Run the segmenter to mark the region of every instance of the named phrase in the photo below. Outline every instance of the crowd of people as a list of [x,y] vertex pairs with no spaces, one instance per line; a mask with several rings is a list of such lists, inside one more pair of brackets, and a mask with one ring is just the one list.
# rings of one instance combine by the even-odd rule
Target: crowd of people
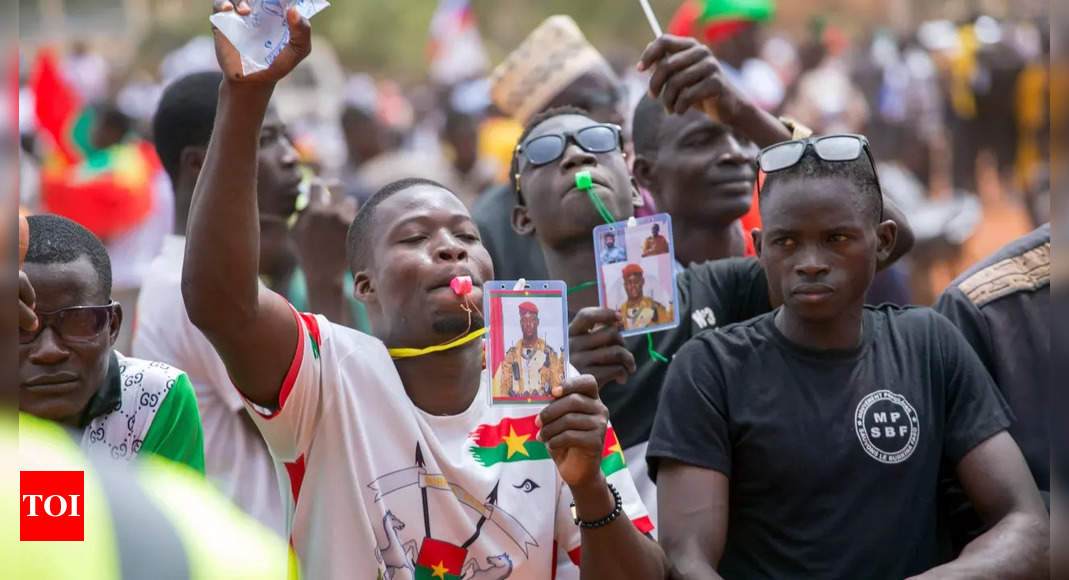
[[[988,16],[926,23],[908,38],[880,31],[857,43],[818,19],[799,47],[765,25],[775,7],[765,2],[688,2],[630,68],[613,67],[568,15],[549,16],[490,73],[437,88],[404,90],[359,74],[346,80],[335,118],[326,118],[293,83],[312,61],[311,23],[289,11],[290,41],[267,70],[245,75],[239,52],[218,30],[209,45],[190,43],[157,87],[129,87],[107,100],[106,63],[78,45],[65,57],[42,50],[24,83],[22,211],[28,216],[19,274],[19,409],[36,431],[62,427],[107,482],[109,465],[169,460],[190,490],[224,495],[232,538],[188,549],[229,576],[252,558],[247,577],[404,578],[1040,578],[1049,575],[1050,445],[1045,416],[1050,355],[1050,243],[1045,23],[996,21]],[[671,240],[656,223],[641,244],[642,256],[674,255],[675,301],[665,305],[643,295],[645,271],[635,263],[621,270],[627,300],[678,326],[632,337],[625,307],[608,308],[598,299],[597,266],[627,259],[616,235],[591,236],[608,212],[616,221],[668,212]],[[540,336],[538,305],[519,303],[520,334],[504,355],[512,372],[487,370],[480,305],[488,281],[563,280],[567,291],[567,349]],[[497,396],[550,396],[542,407],[489,404]],[[247,1],[216,0],[214,10],[249,14]],[[38,445],[21,448],[22,464],[43,465]],[[466,276],[472,284],[467,298],[450,283]]]

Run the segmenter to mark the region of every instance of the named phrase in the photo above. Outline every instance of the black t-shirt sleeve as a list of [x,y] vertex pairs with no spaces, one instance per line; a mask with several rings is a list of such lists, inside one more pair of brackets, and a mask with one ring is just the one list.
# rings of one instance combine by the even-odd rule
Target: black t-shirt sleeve
[[994,371],[989,327],[985,315],[955,286],[951,286],[940,297],[932,308],[951,321],[969,343],[989,372],[994,376]]
[[771,311],[767,278],[758,260],[754,258],[728,258],[691,265],[679,276],[680,302],[687,305],[684,318],[696,309],[712,305],[716,311],[715,326],[723,326],[744,321]]
[[731,467],[731,447],[724,380],[719,370],[720,366],[706,340],[702,338],[690,341],[675,355],[667,373],[647,452],[650,476],[655,482],[660,459],[670,459],[704,468],[715,470],[729,476]]
[[933,314],[936,334],[940,345],[945,383],[946,410],[944,436],[944,457],[954,465],[965,455],[979,444],[1010,426],[1011,416],[1007,406],[990,375],[972,348],[959,331],[941,315]]

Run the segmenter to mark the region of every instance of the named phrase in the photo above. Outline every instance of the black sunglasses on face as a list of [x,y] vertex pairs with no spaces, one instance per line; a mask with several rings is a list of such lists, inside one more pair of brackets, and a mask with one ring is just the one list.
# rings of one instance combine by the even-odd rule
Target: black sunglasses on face
[[108,325],[118,303],[113,301],[109,304],[97,306],[79,306],[66,308],[51,312],[36,312],[39,322],[37,330],[32,331],[20,330],[19,338],[20,344],[28,344],[34,341],[43,331],[45,327],[50,327],[64,342],[80,343],[89,342],[96,338]]
[[853,162],[865,155],[872,170],[877,186],[881,191],[878,174],[867,138],[863,135],[851,134],[834,134],[823,136],[816,136],[774,144],[761,150],[756,159],[758,168],[767,174],[787,169],[799,163],[803,157],[807,149],[812,148],[817,157],[828,162]]
[[529,139],[517,146],[517,152],[523,154],[531,165],[538,166],[550,163],[560,158],[566,149],[569,140],[575,143],[586,152],[593,153],[605,153],[623,149],[619,126],[607,124],[596,124],[574,131],[542,135]]

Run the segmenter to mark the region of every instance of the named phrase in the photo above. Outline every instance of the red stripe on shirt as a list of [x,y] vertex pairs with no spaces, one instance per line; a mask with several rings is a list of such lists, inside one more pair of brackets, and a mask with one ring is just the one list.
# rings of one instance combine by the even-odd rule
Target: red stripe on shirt
[[558,543],[555,539],[553,543],[552,555],[551,580],[555,580],[557,573],[558,547]]
[[[280,391],[278,408],[272,416],[276,415],[283,407],[288,397],[294,386],[303,361],[305,345],[305,326],[301,323],[302,317],[294,308],[293,312],[298,325],[299,338],[294,358],[285,377]],[[318,324],[315,328],[318,334]]]
[[284,463],[286,469],[290,480],[291,489],[294,505],[296,505],[305,473],[305,456],[303,454],[298,457],[296,461]]
[[567,554],[571,560],[577,567],[580,566],[580,556],[581,546],[574,549]]
[[650,533],[655,527],[648,515],[640,518],[634,519],[632,521],[633,524],[641,533],[646,534]]

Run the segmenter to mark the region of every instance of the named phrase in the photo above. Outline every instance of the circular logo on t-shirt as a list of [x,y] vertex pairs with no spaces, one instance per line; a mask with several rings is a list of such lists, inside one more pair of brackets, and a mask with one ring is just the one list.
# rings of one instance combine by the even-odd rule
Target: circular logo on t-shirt
[[920,433],[918,416],[915,410],[905,397],[888,390],[880,390],[869,394],[859,402],[855,415],[855,428],[862,447],[869,455],[878,461],[888,464],[896,464],[907,460],[916,448]]

